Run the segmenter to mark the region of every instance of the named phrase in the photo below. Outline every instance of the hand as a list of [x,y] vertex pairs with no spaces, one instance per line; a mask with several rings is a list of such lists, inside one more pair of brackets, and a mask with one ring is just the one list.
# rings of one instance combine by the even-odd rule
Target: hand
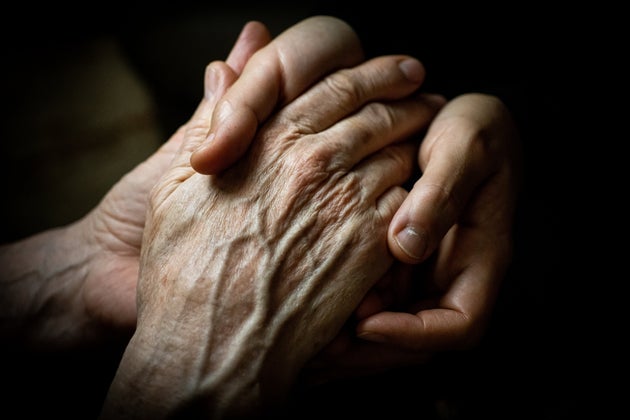
[[[387,248],[387,226],[405,196],[400,186],[411,174],[416,146],[404,140],[426,127],[436,112],[434,104],[421,97],[391,102],[393,92],[404,98],[417,88],[417,81],[409,80],[399,65],[410,57],[389,55],[332,74],[278,111],[259,131],[248,153],[237,165],[212,178],[196,173],[190,165],[191,153],[208,121],[192,121],[181,151],[151,193],[151,204],[143,241],[138,297],[138,324],[118,370],[106,401],[103,417],[137,415],[158,418],[190,405],[214,416],[247,414],[283,399],[303,365],[335,336],[362,298],[394,262]],[[260,51],[270,50],[283,57],[297,53],[292,47],[320,32],[330,34],[327,48],[344,48],[347,25],[333,18],[315,17],[295,25]],[[290,81],[301,69],[286,65],[284,74]],[[259,68],[247,65],[239,81],[250,77]],[[312,110],[323,103],[335,103],[316,112]],[[211,115],[210,111],[197,116],[202,120]]]
[[[470,348],[476,344],[484,332],[500,286],[511,261],[513,241],[513,221],[521,177],[520,146],[515,125],[506,107],[495,97],[479,94],[466,94],[451,100],[439,113],[431,125],[421,145],[419,159],[422,174],[396,214],[389,228],[389,247],[397,258],[408,263],[397,267],[368,294],[356,312],[356,322],[349,323],[345,335],[341,335],[313,363],[305,376],[317,381],[424,362],[436,351]],[[406,229],[412,230],[405,235],[424,241],[422,245],[406,245],[395,236]]]
[[[307,88],[327,74],[337,69],[354,66],[364,60],[361,45],[354,31],[346,24],[338,26],[332,33],[323,18],[320,22],[312,19],[310,29],[312,37],[285,37],[282,54],[275,49],[273,44],[254,55],[245,66],[247,77],[241,77],[219,102],[210,119],[203,121],[204,126],[199,138],[192,143],[197,148],[191,156],[191,166],[198,172],[204,174],[217,174],[229,167],[245,153],[258,127],[273,111],[290,102]],[[424,69],[411,65],[410,75],[417,78],[418,86],[424,75]],[[394,97],[399,92],[391,92]],[[291,77],[287,77],[287,73],[291,73]]]
[[[357,343],[381,354],[378,363],[368,350],[333,363],[332,368],[338,372],[341,364],[347,363],[359,365],[358,370],[370,371],[427,360],[432,352],[473,346],[483,333],[503,277],[511,260],[513,216],[520,177],[520,153],[516,129],[508,111],[498,98],[479,94],[467,94],[454,99],[435,121],[421,146],[419,162],[423,173],[398,212],[389,229],[389,245],[394,257],[410,265],[425,262],[421,267],[402,267],[386,277],[366,298],[355,315],[363,321],[351,328],[366,341]],[[213,120],[214,142],[192,156],[193,167],[203,173],[218,173],[233,163],[246,148],[258,122],[263,121],[275,104],[276,98],[293,97],[273,90],[280,88],[274,82],[278,78],[259,76],[250,83],[244,76],[225,97],[234,97],[229,103],[240,112],[215,114]],[[430,285],[443,293],[419,297],[409,293],[420,288],[419,283]],[[349,337],[341,337],[329,349],[332,354],[342,355]],[[259,85],[268,86],[271,91],[252,100],[246,96]],[[404,296],[404,312],[382,312],[394,301],[399,305]],[[402,237],[422,239],[418,245],[407,245],[397,236],[402,230]],[[419,305],[410,312],[412,303]],[[468,277],[473,280],[461,284]],[[457,251],[457,258],[450,255]]]
[[[3,267],[0,283],[2,290],[0,294],[0,331],[4,337],[10,337],[12,345],[39,348],[70,348],[109,339],[114,335],[130,336],[136,324],[136,290],[141,242],[145,221],[149,192],[169,165],[182,142],[186,128],[182,127],[154,154],[121,179],[92,211],[79,221],[65,227],[49,230],[17,242],[0,247],[0,262]],[[253,22],[245,26],[226,63],[210,67],[207,76],[208,88],[197,112],[201,113],[207,107],[208,97],[222,94],[241,72],[245,63],[254,52],[271,41],[266,27],[259,23]]]
[[[149,192],[168,167],[180,146],[187,128],[183,126],[154,154],[120,180],[81,224],[85,242],[94,245],[93,258],[83,287],[87,311],[105,323],[131,330],[136,324],[136,289],[141,242],[146,216]],[[267,28],[258,22],[252,22],[244,27],[223,67],[215,65],[208,68],[207,77],[213,79],[205,85],[214,92],[204,92],[204,97],[196,112],[203,112],[211,98],[222,95],[229,85],[242,70],[245,63],[254,52],[268,43],[270,38]]]

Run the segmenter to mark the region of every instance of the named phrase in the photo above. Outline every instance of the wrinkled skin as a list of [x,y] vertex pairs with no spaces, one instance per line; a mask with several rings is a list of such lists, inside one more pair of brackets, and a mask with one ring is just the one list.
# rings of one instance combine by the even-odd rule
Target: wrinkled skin
[[[270,407],[283,400],[304,364],[332,340],[368,291],[394,263],[387,247],[387,227],[406,194],[400,186],[411,176],[417,145],[407,140],[427,126],[439,107],[423,95],[392,102],[392,91],[402,99],[418,87],[418,77],[411,81],[400,69],[405,56],[386,56],[334,73],[280,110],[261,128],[245,157],[230,169],[210,177],[194,172],[189,159],[209,126],[212,104],[208,102],[191,122],[177,158],[152,191],[143,240],[138,288],[138,324],[109,392],[102,417],[157,418],[192,405],[213,417],[248,415]],[[350,31],[345,23],[332,18],[319,17],[305,20],[276,41],[314,30],[329,33]],[[334,100],[335,107],[317,106]],[[421,64],[412,60],[420,72]]]
[[[514,216],[522,175],[522,152],[517,128],[509,110],[498,97],[479,93],[466,93],[451,99],[439,112],[422,141],[418,155],[418,168],[421,172],[389,226],[388,235],[389,249],[399,262],[417,267],[402,265],[380,281],[365,298],[344,331],[313,364],[306,377],[326,378],[367,373],[426,361],[433,353],[474,347],[483,336],[499,290],[512,259]],[[247,148],[258,126],[287,95],[276,82],[283,74],[270,65],[265,72],[256,73],[244,72],[220,101],[212,117],[210,139],[192,154],[191,162],[194,169],[205,174],[218,173],[233,164]],[[226,102],[233,112],[221,112]]]

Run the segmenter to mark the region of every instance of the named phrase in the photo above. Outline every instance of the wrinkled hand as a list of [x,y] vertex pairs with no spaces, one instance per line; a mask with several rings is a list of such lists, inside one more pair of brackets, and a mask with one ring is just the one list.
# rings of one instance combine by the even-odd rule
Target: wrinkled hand
[[[397,258],[408,263],[397,266],[368,294],[356,312],[356,322],[348,323],[346,331],[315,360],[306,376],[319,381],[341,376],[376,371],[425,361],[436,351],[469,348],[477,343],[484,332],[501,284],[512,258],[514,213],[521,179],[520,145],[515,125],[505,105],[495,97],[479,94],[466,94],[451,100],[440,112],[432,123],[421,145],[418,157],[422,173],[389,226],[389,246]],[[426,244],[410,246],[405,250],[395,233],[409,229],[404,235],[421,238]]]
[[[201,121],[203,129],[192,143],[196,148],[191,155],[191,165],[197,172],[205,174],[217,174],[226,169],[240,158],[248,148],[259,126],[273,111],[290,102],[307,88],[334,70],[353,66],[364,60],[362,47],[354,31],[348,25],[339,26],[331,32],[328,19],[309,19],[309,36],[285,37],[281,43],[273,43],[253,56],[246,65],[245,77],[240,77],[233,86],[219,101],[211,117]],[[418,86],[424,74],[423,70],[413,69],[418,78]],[[391,97],[398,97],[398,91],[393,91]]]
[[[126,175],[111,189],[98,206],[77,224],[79,243],[86,244],[93,256],[83,287],[84,301],[88,313],[103,324],[125,331],[131,332],[136,325],[136,290],[141,243],[145,221],[149,192],[170,164],[182,142],[186,128],[182,127],[154,154]],[[210,66],[206,77],[214,80],[206,84],[208,88],[196,113],[202,113],[207,109],[210,98],[220,96],[241,72],[245,63],[254,52],[269,42],[270,36],[266,28],[261,23],[253,22],[244,28],[230,55],[223,66]]]
[[[391,367],[424,361],[436,351],[473,347],[484,332],[501,283],[511,259],[513,218],[521,174],[520,161],[521,152],[516,128],[509,112],[497,97],[479,94],[467,94],[453,99],[434,121],[421,146],[418,163],[422,174],[397,213],[389,229],[389,247],[395,258],[404,263],[388,274],[366,298],[347,327],[351,333],[341,335],[314,366],[326,367],[325,359],[331,371],[342,372],[341,365],[347,365],[349,372],[376,371]],[[191,160],[194,169],[202,173],[218,173],[233,164],[247,148],[258,123],[264,121],[274,107],[296,96],[283,91],[281,65],[251,77],[242,77],[223,99],[234,112],[214,112],[210,141],[194,153]],[[366,350],[345,352],[349,346],[359,346]],[[354,340],[356,334],[363,340]]]
[[[387,227],[406,194],[400,186],[411,175],[416,146],[404,140],[426,127],[437,111],[434,103],[419,97],[392,102],[392,91],[404,98],[417,88],[418,80],[410,80],[399,66],[410,57],[389,55],[332,74],[278,111],[259,131],[245,158],[219,175],[209,177],[196,172],[190,165],[191,155],[211,122],[211,107],[190,125],[179,155],[151,193],[151,204],[143,241],[138,297],[138,324],[109,393],[103,416],[124,415],[157,418],[188,404],[217,416],[243,414],[283,399],[303,365],[334,337],[370,288],[382,277],[394,261],[387,247]],[[259,70],[258,57],[272,50],[284,58],[316,33],[329,35],[332,48],[356,47],[356,37],[342,21],[318,16],[295,25],[253,56],[241,75]],[[284,66],[288,80],[299,67]],[[333,101],[337,106],[319,106]]]

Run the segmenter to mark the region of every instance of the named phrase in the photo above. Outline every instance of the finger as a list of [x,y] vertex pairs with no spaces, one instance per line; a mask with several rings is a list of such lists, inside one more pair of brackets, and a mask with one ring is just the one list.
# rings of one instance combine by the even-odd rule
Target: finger
[[[483,333],[498,293],[498,286],[505,273],[507,257],[504,243],[496,247],[486,247],[481,232],[471,235],[464,233],[465,238],[455,238],[456,232],[450,232],[445,241],[458,244],[451,252],[442,252],[434,270],[438,277],[434,280],[447,289],[446,293],[438,298],[428,297],[427,302],[433,301],[431,305],[421,302],[416,303],[416,308],[421,308],[416,313],[402,312],[382,312],[363,319],[356,327],[357,336],[365,340],[388,344],[411,350],[435,351],[470,347],[476,343]],[[469,250],[481,242],[482,247],[489,250],[481,253]],[[495,238],[485,238],[486,242],[495,242]]]
[[201,103],[188,123],[186,129],[186,134],[178,160],[181,162],[189,163],[191,154],[205,139],[210,126],[211,115],[216,103],[219,99],[235,81],[238,77],[234,70],[224,62],[220,61],[214,61],[207,66],[204,78],[204,99]]
[[205,139],[210,128],[211,115],[217,102],[237,79],[248,59],[258,50],[270,41],[270,35],[266,26],[259,22],[253,21],[247,23],[242,30],[226,61],[213,61],[206,68],[204,79],[204,99],[195,112],[188,126],[186,140],[183,149],[184,160],[190,160],[190,155]]
[[[175,186],[195,173],[190,166],[190,155],[203,140],[208,130],[209,115],[212,111],[216,98],[231,85],[237,76],[232,68],[223,62],[217,61],[207,65],[204,80],[204,98],[200,103],[190,120],[178,130],[176,134],[163,147],[164,151],[169,153],[172,158],[168,167],[163,168],[162,174],[164,183]],[[159,153],[160,157],[165,153]]]
[[458,347],[461,335],[466,333],[466,319],[465,314],[448,309],[433,309],[413,314],[402,312],[380,312],[361,321],[357,328],[357,337],[369,341],[380,343],[385,343],[407,349],[414,350],[433,351]]
[[[270,37],[269,31],[262,23],[255,21],[251,21],[246,24],[241,31],[225,63],[229,68],[216,68],[220,66],[220,61],[213,61],[206,68],[204,79],[204,99],[193,116],[193,118],[197,117],[200,110],[199,108],[206,107],[201,112],[214,109],[218,100],[225,92],[226,88],[230,86],[237,77],[231,77],[229,85],[225,83],[226,75],[240,75],[247,60],[259,49],[269,43]],[[209,127],[210,118],[207,118]]]
[[247,62],[255,52],[267,45],[271,40],[271,36],[268,29],[263,23],[256,21],[249,21],[243,28],[233,48],[225,62],[240,76]]
[[[376,57],[355,67],[337,71],[319,82],[293,102],[282,115],[291,124],[299,127],[307,133],[316,133],[322,131],[343,118],[355,112],[368,103],[374,101],[384,101],[404,98],[419,88],[425,77],[424,65],[414,58],[402,55]],[[314,106],[314,104],[334,104],[334,106]]]
[[[426,128],[436,113],[441,103],[432,96],[421,94],[412,98],[388,103],[372,102],[366,105],[357,112],[343,119],[315,137],[317,141],[313,141],[313,136],[304,136],[299,140],[309,148],[317,149],[317,153],[325,156],[330,155],[331,171],[339,169],[346,170],[354,167],[369,156],[394,143],[405,141]],[[336,112],[329,106],[332,115]]]
[[[416,148],[414,144],[410,142],[406,142],[398,144],[394,144],[379,151],[360,163],[352,172],[361,183],[367,199],[370,202],[375,202],[377,209],[384,219],[389,222],[402,202],[402,200],[395,205],[393,209],[383,201],[383,195],[393,187],[402,185],[412,174],[414,162],[414,156]],[[402,194],[403,200],[406,195],[403,189]]]
[[264,48],[258,52],[247,62],[239,79],[219,103],[212,119],[212,131],[201,148],[194,152],[190,162],[196,171],[206,174],[216,174],[225,169],[239,158],[248,147],[260,122],[267,118],[277,105],[288,103],[301,93],[309,86],[324,75],[336,69],[355,65],[362,60],[362,50],[358,39],[351,27],[341,20],[330,17],[319,16],[306,19],[286,30]]
[[390,249],[396,258],[407,263],[417,263],[422,261],[433,252],[444,235],[459,218],[464,208],[470,205],[469,201],[472,194],[481,187],[486,178],[497,172],[504,154],[498,152],[489,142],[491,138],[487,132],[488,122],[476,118],[477,114],[482,114],[487,111],[483,103],[467,103],[462,105],[461,101],[448,103],[440,112],[431,125],[421,147],[420,164],[423,173],[398,211],[389,227],[388,238]]
[[217,102],[225,93],[238,77],[242,71],[245,64],[257,50],[258,50],[270,42],[270,35],[266,26],[259,22],[252,21],[245,24],[225,63],[218,61],[211,62],[206,68],[204,79],[204,100],[192,118],[203,118],[203,122],[207,123],[208,131],[210,126],[210,116],[215,107]]
[[398,347],[402,349],[431,352],[438,351],[470,348],[478,342],[487,324],[487,318],[479,316],[475,317],[461,310],[445,308],[423,310],[415,314],[403,312],[380,312],[363,319],[357,326],[357,337],[371,342],[384,343]]

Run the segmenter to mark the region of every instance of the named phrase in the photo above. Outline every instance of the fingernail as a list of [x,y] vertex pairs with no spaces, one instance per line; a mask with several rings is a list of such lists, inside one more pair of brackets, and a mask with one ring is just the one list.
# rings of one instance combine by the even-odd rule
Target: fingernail
[[396,242],[406,255],[413,259],[421,260],[426,250],[426,241],[423,235],[420,234],[417,229],[411,226],[407,226],[396,235]]
[[403,73],[410,81],[418,83],[423,81],[424,77],[424,68],[421,63],[417,60],[413,59],[406,59],[398,63],[399,67]]
[[357,337],[361,339],[374,342],[383,343],[387,341],[385,337],[382,335],[370,332],[364,332],[357,334]]

